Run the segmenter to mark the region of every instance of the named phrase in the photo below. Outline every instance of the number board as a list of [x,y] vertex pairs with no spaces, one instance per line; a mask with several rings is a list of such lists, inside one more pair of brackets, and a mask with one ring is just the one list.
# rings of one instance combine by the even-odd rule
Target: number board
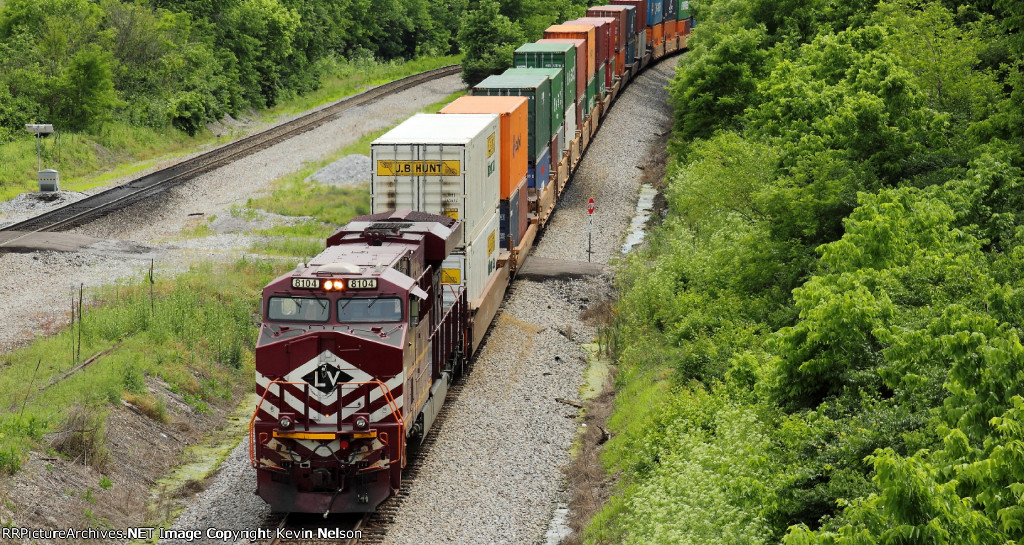
[[378,285],[378,278],[356,278],[348,280],[348,288],[354,290],[368,290],[377,289]]
[[314,278],[292,278],[292,288],[297,289],[319,289],[321,285],[320,283],[320,279]]

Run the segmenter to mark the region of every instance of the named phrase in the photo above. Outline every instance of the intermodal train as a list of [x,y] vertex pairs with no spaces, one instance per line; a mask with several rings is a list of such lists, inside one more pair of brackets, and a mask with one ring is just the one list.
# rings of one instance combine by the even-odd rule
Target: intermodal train
[[265,286],[262,297],[262,322],[256,346],[256,392],[260,400],[250,423],[249,456],[257,475],[256,492],[276,512],[334,513],[372,511],[400,488],[410,443],[421,442],[432,426],[452,381],[463,371],[483,339],[513,276],[521,268],[603,118],[622,89],[649,63],[685,48],[694,22],[683,0],[612,0],[610,5],[589,8],[587,17],[550,27],[542,40],[518,48],[513,69],[487,79],[437,114],[418,114],[371,143],[371,214],[355,218],[326,240],[326,250]]

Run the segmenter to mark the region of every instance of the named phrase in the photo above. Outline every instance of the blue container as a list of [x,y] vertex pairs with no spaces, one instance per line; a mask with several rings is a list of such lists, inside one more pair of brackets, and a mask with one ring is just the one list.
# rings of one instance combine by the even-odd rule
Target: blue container
[[625,58],[624,62],[627,67],[635,63],[636,57],[636,44],[635,40],[632,40],[627,43],[625,51]]
[[649,0],[648,4],[647,23],[647,27],[652,27],[663,22],[663,0]]
[[520,200],[521,196],[519,191],[513,191],[509,199],[500,199],[499,215],[500,233],[501,237],[500,244],[500,248],[509,250],[509,240],[511,237],[511,247],[514,248],[520,243]]
[[550,147],[546,147],[542,152],[541,157],[534,163],[528,164],[527,179],[529,188],[542,189],[547,185],[549,181],[551,156],[550,155]]

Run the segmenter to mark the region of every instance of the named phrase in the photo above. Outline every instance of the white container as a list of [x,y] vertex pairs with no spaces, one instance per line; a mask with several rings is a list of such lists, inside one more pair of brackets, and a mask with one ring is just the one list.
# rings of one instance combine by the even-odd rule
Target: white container
[[568,143],[575,139],[577,130],[575,104],[570,104],[565,113],[565,121],[564,125],[565,133],[565,139],[566,141],[565,148],[562,153],[564,154],[568,149]]
[[[497,260],[499,252],[499,218],[497,212],[485,225],[487,225],[472,242],[466,246],[458,249],[442,262],[442,284],[461,285],[467,289],[467,302],[471,304],[473,300],[481,296],[490,277],[497,269]],[[454,301],[454,291],[448,286],[442,285],[443,295],[442,299],[446,308],[450,307]]]
[[417,114],[371,143],[372,174],[371,179],[371,213],[405,209],[448,215],[463,222],[463,245],[473,241],[498,210],[500,186],[499,152],[500,148],[499,116],[495,114]]

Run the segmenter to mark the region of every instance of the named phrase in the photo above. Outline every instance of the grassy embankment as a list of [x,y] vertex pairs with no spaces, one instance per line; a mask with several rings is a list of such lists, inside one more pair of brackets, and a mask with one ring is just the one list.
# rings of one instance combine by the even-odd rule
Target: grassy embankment
[[[165,160],[194,152],[202,147],[223,142],[227,138],[243,136],[242,132],[217,135],[205,130],[194,137],[173,129],[159,130],[111,122],[94,134],[63,133],[42,140],[42,168],[53,168],[60,172],[62,190],[81,191],[104,184],[113,179],[141,171]],[[252,112],[258,122],[270,121],[281,115],[293,114],[352,95],[368,87],[434,68],[459,63],[458,56],[419,59],[403,63],[383,63],[371,61],[337,62],[328,71],[319,90],[284,102],[265,112]],[[23,139],[0,146],[0,201],[9,200],[24,192],[37,190],[36,178],[37,160],[35,138],[26,132]]]
[[[45,450],[56,456],[63,454],[48,441],[48,435],[60,429],[75,406],[89,406],[94,417],[91,436],[83,439],[94,451],[90,454],[100,469],[104,458],[103,433],[106,412],[124,398],[158,421],[167,418],[164,402],[146,389],[146,377],[158,378],[199,412],[206,411],[211,403],[235,403],[243,390],[233,390],[231,384],[246,384],[253,371],[252,344],[259,291],[268,281],[291,266],[290,262],[242,260],[227,267],[204,264],[172,279],[157,279],[152,286],[146,273],[136,279],[87,293],[92,300],[84,309],[78,327],[55,327],[54,334],[0,358],[0,387],[2,391],[21,392],[0,408],[0,473],[15,474],[28,450]],[[243,217],[255,217],[262,211],[306,218],[298,224],[267,229],[261,233],[271,237],[267,243],[254,246],[252,252],[301,258],[319,253],[326,236],[353,216],[368,212],[369,198],[366,186],[345,188],[327,187],[308,180],[309,175],[333,160],[352,153],[369,153],[369,143],[385,130],[369,134],[325,160],[274,182],[277,188],[268,196],[252,200],[232,212]],[[38,387],[54,381],[92,355],[108,351],[93,364],[39,392]],[[463,93],[459,91],[422,111],[433,113]],[[196,226],[189,235],[213,231]]]

